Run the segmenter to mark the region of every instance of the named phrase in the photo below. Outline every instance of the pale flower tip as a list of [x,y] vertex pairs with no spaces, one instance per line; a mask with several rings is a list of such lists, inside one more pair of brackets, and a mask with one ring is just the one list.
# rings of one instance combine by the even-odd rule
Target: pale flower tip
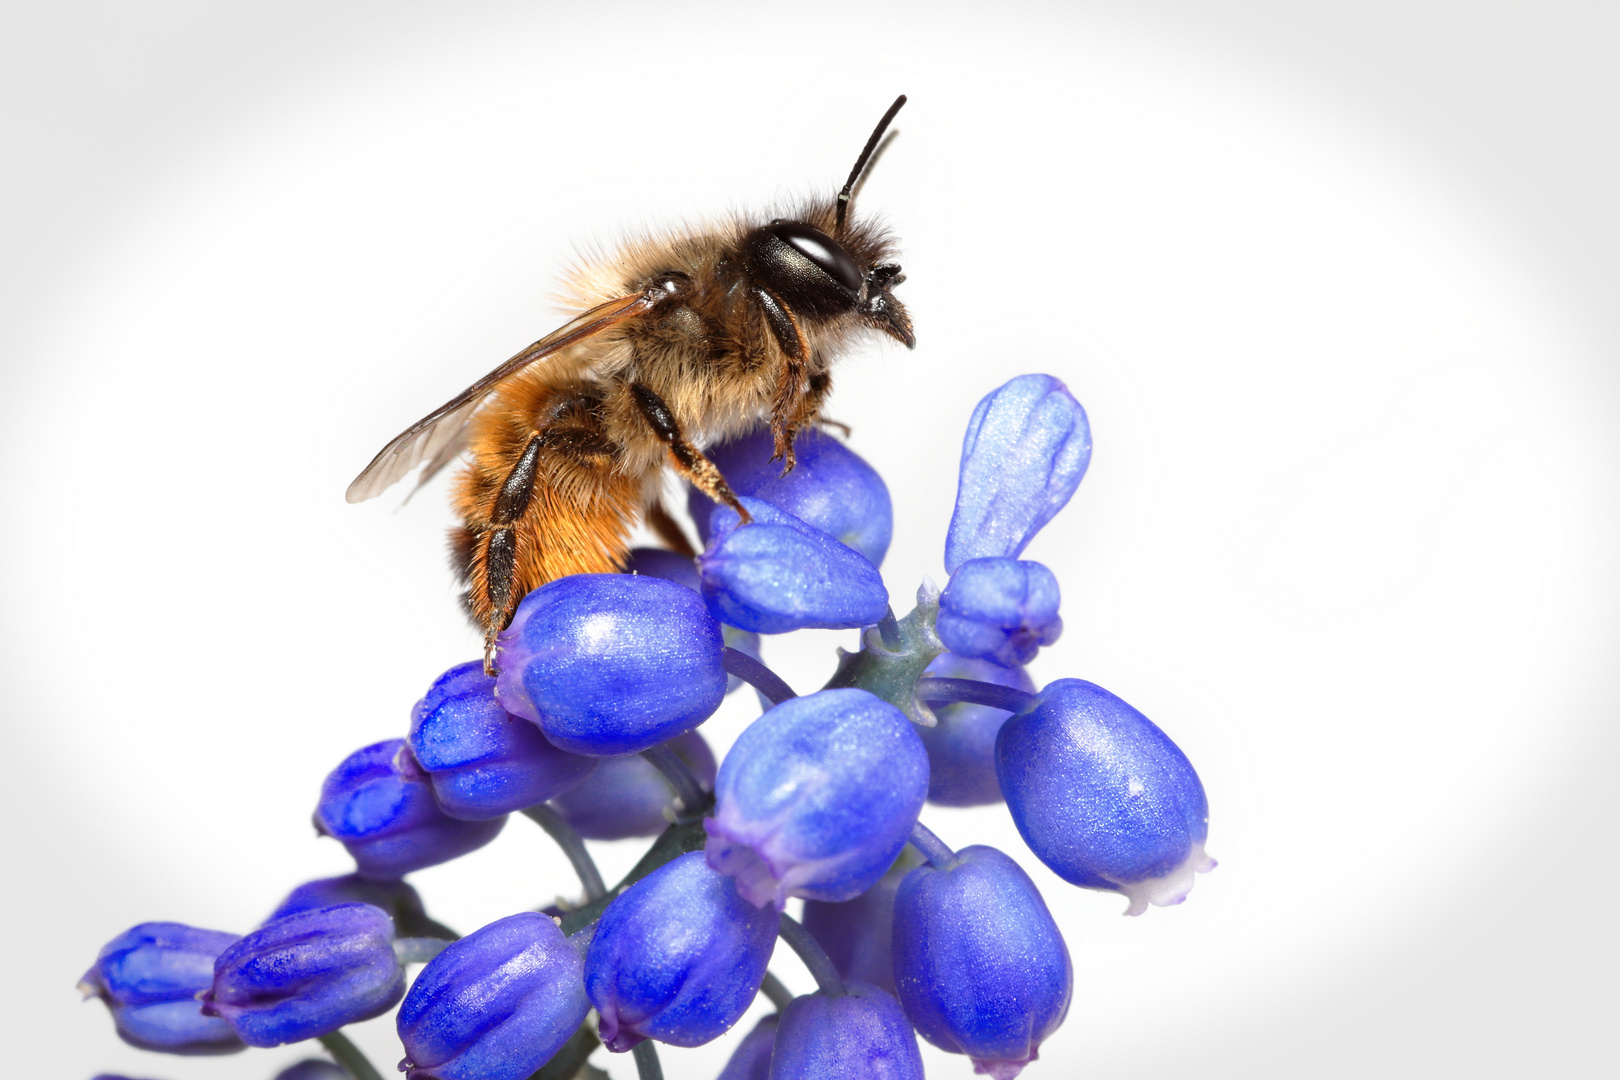
[[1162,907],[1175,906],[1185,901],[1193,888],[1195,874],[1208,872],[1216,867],[1216,861],[1205,853],[1203,842],[1194,844],[1185,859],[1177,866],[1164,875],[1128,883],[1115,883],[1115,887],[1130,900],[1125,915],[1134,916],[1144,913],[1150,905]]
[[83,979],[76,984],[76,989],[82,994],[82,1000],[87,1000],[99,996],[100,990],[87,979]]
[[1026,1065],[1038,1056],[1032,1053],[1031,1059],[1023,1061],[1015,1061],[1000,1059],[972,1059],[975,1074],[988,1075],[994,1080],[1012,1080],[1020,1075]]

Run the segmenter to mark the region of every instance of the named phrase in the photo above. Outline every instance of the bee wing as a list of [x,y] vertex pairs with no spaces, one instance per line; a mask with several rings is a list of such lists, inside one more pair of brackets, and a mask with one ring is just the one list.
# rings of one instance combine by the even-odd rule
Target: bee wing
[[526,348],[391,440],[348,487],[345,500],[353,504],[376,497],[426,460],[430,464],[421,479],[425,480],[455,457],[465,447],[467,423],[498,384],[530,365],[576,344],[628,318],[643,313],[653,305],[655,299],[646,292],[614,299],[591,309]]

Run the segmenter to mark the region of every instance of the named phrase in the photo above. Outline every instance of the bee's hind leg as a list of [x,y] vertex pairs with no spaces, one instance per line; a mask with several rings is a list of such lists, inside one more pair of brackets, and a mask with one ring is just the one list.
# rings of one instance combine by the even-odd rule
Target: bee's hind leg
[[714,464],[683,435],[673,414],[664,401],[652,390],[639,383],[630,383],[629,388],[633,399],[641,414],[655,433],[665,444],[679,474],[713,501],[725,504],[737,512],[743,523],[749,523],[752,519]]

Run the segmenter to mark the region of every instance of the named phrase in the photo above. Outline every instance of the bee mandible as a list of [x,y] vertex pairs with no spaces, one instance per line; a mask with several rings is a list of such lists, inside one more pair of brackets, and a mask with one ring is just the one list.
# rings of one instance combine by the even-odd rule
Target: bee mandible
[[853,191],[891,121],[907,99],[902,94],[880,120],[835,199],[814,199],[763,224],[739,218],[695,232],[632,240],[614,257],[578,268],[568,283],[583,313],[526,348],[390,441],[347,488],[349,503],[372,499],[423,463],[419,486],[465,452],[469,461],[454,482],[453,505],[462,522],[451,534],[452,562],[465,587],[464,606],[485,635],[485,671],[495,674],[495,641],[528,591],[567,574],[620,571],[627,559],[629,531],[640,518],[674,549],[693,553],[684,533],[660,502],[665,464],[711,499],[750,517],[700,446],[735,436],[768,417],[776,459],[792,470],[796,433],[819,421],[834,359],[856,339],[875,332],[914,347],[912,322],[891,291],[904,280],[885,229],[849,215]]

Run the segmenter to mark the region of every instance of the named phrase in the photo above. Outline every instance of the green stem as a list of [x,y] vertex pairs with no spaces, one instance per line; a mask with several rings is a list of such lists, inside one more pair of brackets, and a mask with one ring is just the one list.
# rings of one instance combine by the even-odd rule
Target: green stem
[[821,993],[831,997],[841,997],[847,992],[836,967],[817,941],[803,925],[784,913],[779,914],[780,923],[780,937],[797,953],[816,982]]
[[588,900],[596,900],[605,895],[606,889],[599,870],[580,836],[556,811],[542,803],[525,809],[523,813],[542,827],[560,847],[571,863],[582,884]]
[[318,1036],[318,1040],[336,1062],[356,1080],[382,1080],[381,1075],[353,1042],[338,1029],[327,1034]]
[[655,1046],[651,1040],[646,1040],[634,1046],[631,1052],[635,1062],[640,1080],[663,1080],[663,1074]]
[[793,999],[794,995],[773,973],[767,971],[761,985],[761,990],[779,1013],[784,1011]]
[[[561,926],[565,935],[570,935],[596,921],[612,900],[626,889],[657,869],[683,854],[703,849],[706,839],[703,821],[699,819],[670,825],[658,838],[632,870],[611,890],[601,897],[564,915]],[[705,813],[712,804],[712,798],[706,796],[706,801],[698,810]]]

